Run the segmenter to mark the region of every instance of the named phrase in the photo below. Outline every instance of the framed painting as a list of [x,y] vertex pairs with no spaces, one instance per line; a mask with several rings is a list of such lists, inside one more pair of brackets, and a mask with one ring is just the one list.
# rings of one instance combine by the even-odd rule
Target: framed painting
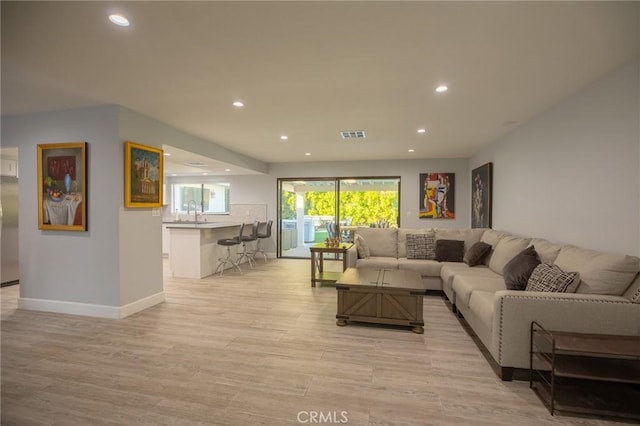
[[420,173],[419,216],[420,219],[455,219],[455,173]]
[[67,143],[37,144],[38,212],[38,228],[42,230],[81,231],[87,231],[87,200],[88,196],[86,155],[87,147],[87,142],[71,142]]
[[471,203],[472,209],[471,228],[491,228],[492,224],[492,163],[487,163],[477,168],[472,170],[472,198]]
[[134,142],[126,141],[125,146],[125,207],[130,208],[143,208],[158,207],[162,206],[163,162],[163,152],[161,149],[142,145]]

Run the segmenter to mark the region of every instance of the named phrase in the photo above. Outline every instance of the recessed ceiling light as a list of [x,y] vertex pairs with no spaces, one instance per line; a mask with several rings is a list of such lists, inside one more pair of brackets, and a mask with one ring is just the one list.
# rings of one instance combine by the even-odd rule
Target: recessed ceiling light
[[171,153],[165,152],[162,154],[165,156],[171,156]]
[[279,137],[281,138],[279,139],[284,140],[288,140],[288,136],[284,135],[283,135]]
[[226,172],[230,172],[232,170],[228,168],[223,170]]
[[426,133],[426,129],[422,128],[421,128],[417,130],[417,133],[423,134]]
[[413,149],[408,149],[408,152],[411,153],[415,152],[415,150]]
[[203,175],[207,175],[209,174],[205,172],[203,173],[201,174]]
[[311,154],[312,153],[309,152],[305,153],[305,156],[310,156]]
[[443,93],[447,91],[448,90],[448,86],[444,85],[440,85],[434,90],[438,93]]
[[233,104],[234,107],[240,108],[244,106],[244,103],[240,101],[234,101]]
[[116,25],[124,27],[126,27],[130,25],[130,23],[128,19],[122,15],[118,14],[112,14],[110,15],[109,16],[109,20]]
[[176,173],[172,173],[171,176],[177,176],[177,174]]

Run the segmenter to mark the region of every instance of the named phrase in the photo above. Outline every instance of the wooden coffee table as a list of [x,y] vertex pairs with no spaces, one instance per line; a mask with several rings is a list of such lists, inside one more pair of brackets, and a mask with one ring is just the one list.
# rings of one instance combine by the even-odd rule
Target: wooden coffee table
[[354,321],[393,325],[410,326],[413,332],[420,334],[424,333],[423,306],[423,297],[426,292],[426,288],[422,281],[420,274],[412,271],[383,269],[348,268],[336,282],[337,298],[337,326],[346,326],[348,321]]

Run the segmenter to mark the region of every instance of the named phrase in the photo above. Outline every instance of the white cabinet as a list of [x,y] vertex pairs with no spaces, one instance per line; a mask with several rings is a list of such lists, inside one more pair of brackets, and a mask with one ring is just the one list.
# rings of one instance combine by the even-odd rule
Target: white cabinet
[[162,251],[163,255],[167,255],[167,257],[170,253],[170,232],[166,225],[162,225]]
[[2,158],[1,160],[0,158],[0,174],[3,176],[11,176],[16,177],[17,175],[17,160],[10,159],[6,159]]

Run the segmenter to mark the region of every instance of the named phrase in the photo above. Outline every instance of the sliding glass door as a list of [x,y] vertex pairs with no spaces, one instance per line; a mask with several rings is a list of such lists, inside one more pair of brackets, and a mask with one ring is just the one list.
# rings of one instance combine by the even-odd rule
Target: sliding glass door
[[280,223],[279,230],[279,257],[297,257],[306,258],[310,257],[309,247],[317,242],[324,241],[328,235],[328,227],[335,222],[337,201],[337,184],[335,180],[317,179],[296,180],[280,179],[279,183],[280,209],[279,219]]
[[309,247],[318,242],[324,242],[327,238],[337,236],[343,241],[353,241],[353,231],[359,226],[377,227],[382,226],[399,227],[400,177],[377,177],[373,178],[330,178],[312,179],[304,178],[278,179],[279,226],[278,231],[278,257],[310,258]]
[[400,178],[393,177],[391,178],[375,178],[339,179],[339,226],[342,240],[352,242],[354,230],[359,226],[374,227],[399,227]]

